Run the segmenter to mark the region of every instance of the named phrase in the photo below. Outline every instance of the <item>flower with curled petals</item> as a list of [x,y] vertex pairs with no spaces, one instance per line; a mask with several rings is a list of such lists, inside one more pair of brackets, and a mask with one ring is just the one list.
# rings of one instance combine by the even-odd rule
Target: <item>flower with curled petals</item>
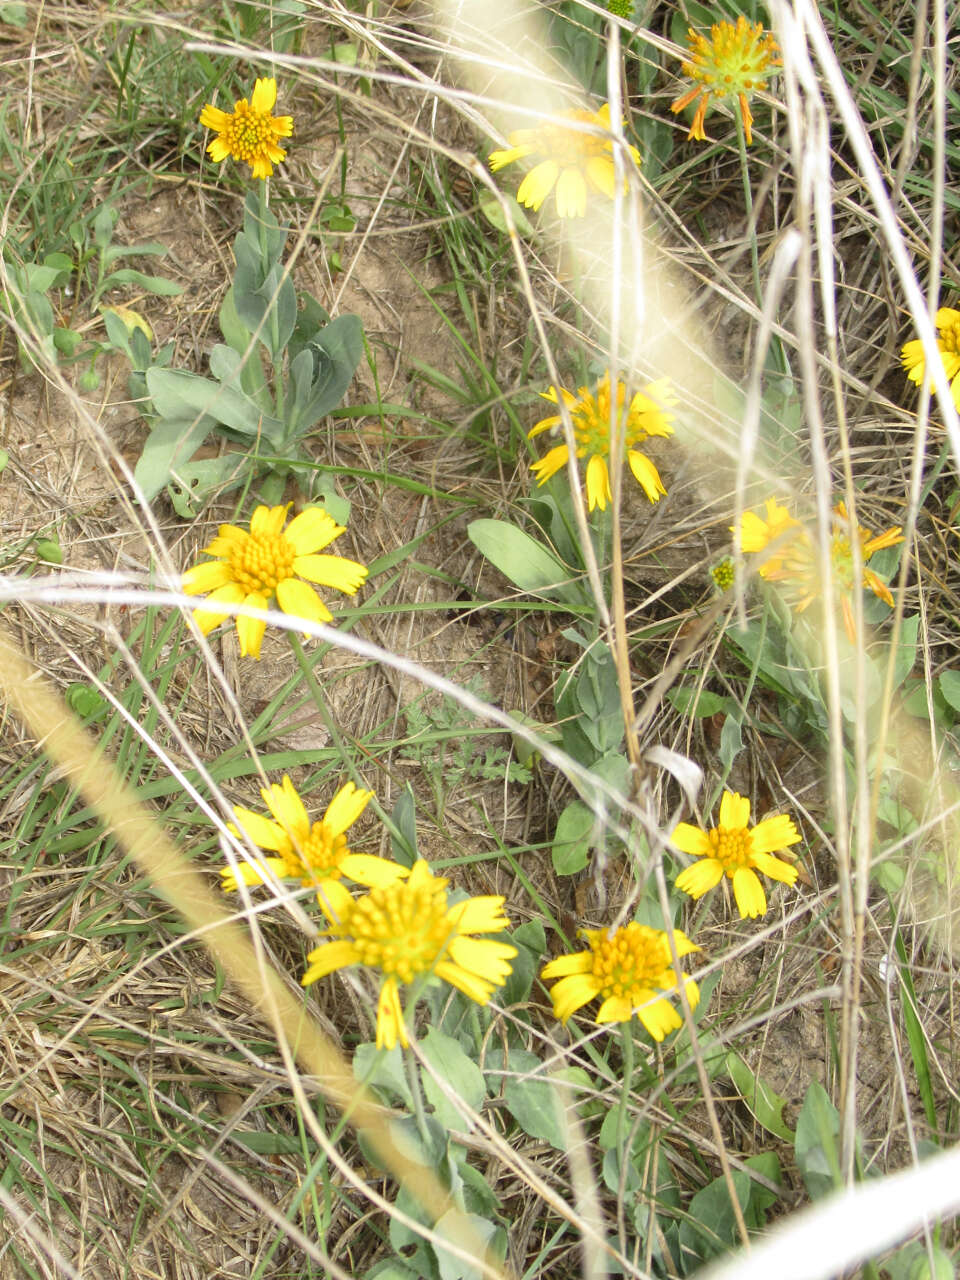
[[[182,589],[186,595],[208,595],[208,602],[194,610],[193,618],[205,636],[229,615],[215,608],[218,604],[241,605],[265,610],[274,598],[282,612],[314,622],[332,622],[332,615],[309,583],[314,583],[354,595],[369,573],[363,564],[338,556],[316,554],[346,531],[324,510],[310,506],[284,527],[290,504],[270,508],[258,505],[251,517],[249,531],[226,523],[203,553],[217,558],[194,566],[183,575]],[[241,656],[251,655],[258,660],[266,623],[262,619],[236,616]]]
[[241,806],[233,806],[237,825],[229,824],[229,828],[235,836],[245,835],[252,843],[274,855],[254,862],[239,862],[235,871],[230,865],[220,871],[224,891],[236,890],[239,882],[252,886],[268,883],[271,878],[297,880],[305,887],[314,887],[324,895],[330,883],[344,878],[369,888],[389,884],[408,875],[408,870],[387,859],[374,855],[353,852],[347,845],[346,831],[360,816],[373,796],[372,791],[357,788],[353,782],[345,783],[331,801],[321,820],[312,821],[290,778],[285,775],[281,782],[260,790],[271,819]]
[[755,91],[765,89],[774,68],[780,65],[776,40],[760,23],[752,24],[741,14],[735,24],[725,20],[712,25],[710,38],[688,29],[689,60],[682,64],[683,73],[694,81],[694,87],[671,104],[671,110],[676,114],[699,97],[699,101],[688,135],[688,139],[705,140],[704,121],[711,99],[735,98],[739,105],[747,144],[752,142],[752,117],[748,99]]
[[[517,193],[519,203],[537,211],[554,188],[558,216],[562,218],[584,217],[591,189],[612,200],[616,192],[616,178],[609,104],[605,104],[597,111],[571,109],[534,127],[510,132],[508,148],[493,151],[487,159],[494,173],[519,160],[532,156],[540,157],[539,163],[523,178]],[[640,165],[640,154],[634,146],[628,144],[626,149],[635,164]]]
[[[940,308],[935,315],[935,325],[939,331],[937,342],[946,378],[950,385],[954,404],[960,412],[960,311],[949,308]],[[926,375],[926,358],[921,340],[915,339],[906,343],[902,348],[901,361],[908,378],[918,386],[922,386]],[[931,394],[934,388],[931,379]]]
[[741,918],[762,916],[766,912],[767,901],[763,885],[756,872],[791,886],[797,881],[797,868],[773,856],[773,851],[783,849],[800,841],[801,837],[790,816],[774,815],[749,828],[750,800],[735,793],[725,791],[721,801],[718,826],[705,831],[686,823],[679,823],[670,837],[674,847],[699,859],[677,877],[674,887],[697,900],[718,884],[725,874],[732,882],[734,895]]
[[488,1002],[495,988],[503,985],[511,971],[510,960],[518,954],[515,947],[503,942],[471,935],[499,932],[509,927],[501,896],[477,896],[449,905],[446,878],[435,876],[426,861],[416,861],[407,879],[374,888],[367,894],[354,900],[340,882],[328,884],[325,909],[333,921],[324,933],[329,940],[308,954],[309,966],[301,981],[304,987],[339,969],[358,963],[381,973],[375,1047],[391,1049],[398,1043],[407,1048],[409,1042],[399,988],[428,977],[440,978],[482,1006]]
[[[667,932],[634,922],[613,931],[603,929],[578,931],[588,942],[589,950],[566,954],[549,962],[540,973],[544,981],[559,979],[550,990],[555,1015],[564,1025],[574,1012],[595,998],[603,1000],[595,1018],[597,1023],[626,1022],[636,1015],[654,1040],[661,1042],[668,1033],[682,1026],[681,1016],[661,993],[677,991],[679,975],[674,971]],[[673,930],[673,939],[678,958],[701,949],[680,930]],[[699,1002],[699,991],[695,981],[681,974],[687,998],[692,1008]]]
[[271,113],[278,97],[276,80],[272,78],[258,78],[249,101],[245,98],[236,102],[232,114],[207,103],[199,116],[199,124],[214,131],[216,135],[206,147],[213,162],[220,163],[228,157],[249,164],[254,179],[266,179],[273,174],[272,165],[284,160],[286,153],[278,144],[278,140],[293,135],[293,120],[291,116],[274,117]]
[[[542,398],[556,405],[563,401],[571,416],[578,459],[587,458],[586,481],[588,508],[604,510],[611,497],[609,469],[611,410],[610,376],[608,371],[593,390],[583,386],[574,394],[562,387],[540,393]],[[633,394],[627,407],[625,384],[618,379],[615,413],[621,417],[620,436],[628,465],[650,502],[657,502],[666,491],[654,463],[637,447],[651,437],[668,437],[673,434],[672,415],[666,407],[676,402],[668,378],[662,378]],[[530,466],[541,485],[567,465],[569,450],[567,444],[559,444]],[[530,438],[561,426],[562,418],[559,414],[542,419],[527,433]]]

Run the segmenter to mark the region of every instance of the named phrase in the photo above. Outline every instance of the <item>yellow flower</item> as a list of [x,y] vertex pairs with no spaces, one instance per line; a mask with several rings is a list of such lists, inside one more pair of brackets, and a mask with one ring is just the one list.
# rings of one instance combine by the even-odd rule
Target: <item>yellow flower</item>
[[[545,199],[555,187],[557,214],[562,218],[583,217],[586,211],[588,191],[592,189],[611,199],[615,197],[616,175],[610,126],[610,104],[604,104],[597,112],[571,108],[535,127],[514,131],[509,136],[510,148],[492,151],[489,157],[490,168],[495,172],[521,159],[534,155],[544,157],[523,179],[517,193],[518,201],[530,209],[539,210]],[[606,133],[606,138],[568,124],[592,126]],[[640,155],[635,147],[628,145],[627,149],[636,164],[640,165]]]
[[[210,594],[208,603],[195,609],[193,618],[205,636],[229,615],[211,607],[219,604],[242,605],[265,610],[274,597],[282,612],[316,622],[332,622],[332,615],[308,582],[313,582],[353,595],[367,577],[367,567],[339,556],[315,554],[345,531],[326,511],[308,507],[283,528],[290,504],[274,507],[258,506],[251,517],[249,532],[234,525],[220,525],[219,534],[202,553],[218,559],[193,566],[183,575],[182,590],[189,595]],[[237,616],[236,623],[242,657],[249,654],[258,659],[267,623],[258,619]]]
[[[589,509],[605,509],[611,495],[608,465],[611,410],[609,371],[592,391],[580,386],[576,396],[563,388],[552,388],[540,396],[557,405],[561,396],[571,415],[577,445],[576,456],[581,459],[587,457],[586,485]],[[663,377],[632,396],[621,431],[628,463],[633,474],[651,502],[656,502],[666,492],[656,467],[637,447],[651,436],[668,437],[673,434],[672,415],[663,406],[677,403],[667,379]],[[566,466],[569,455],[567,444],[555,446],[531,467],[540,486]],[[539,421],[528,433],[530,438],[559,426],[563,420],[559,414]],[[623,417],[626,400],[626,388],[622,381],[617,382],[616,412]]]
[[[960,412],[960,311],[949,308],[940,308],[935,315],[935,324],[939,331],[937,342],[946,377],[951,386],[952,397],[956,407]],[[918,386],[922,386],[926,373],[926,360],[922,343],[918,338],[906,343],[902,349],[901,361],[909,379]],[[934,385],[931,379],[931,393]]]
[[[760,567],[759,574],[769,581],[785,583],[790,603],[796,612],[803,612],[822,593],[817,549],[805,530],[787,511],[772,499],[767,501],[767,520],[751,512],[744,513],[740,531],[740,547],[746,553],[761,553],[770,545],[776,543],[776,548]],[[846,632],[852,645],[855,641],[852,594],[856,584],[848,514],[843,501],[834,508],[834,529],[831,541],[830,554],[833,582],[840,596]],[[900,527],[891,527],[877,535],[857,523],[857,531],[863,564],[876,552],[904,541]],[[860,584],[892,608],[894,601],[889,588],[875,572],[865,567]]]
[[348,847],[345,833],[367,806],[374,792],[357,788],[353,782],[346,782],[329,804],[321,820],[312,822],[288,775],[282,781],[260,791],[273,820],[240,806],[233,807],[239,829],[231,823],[228,828],[237,836],[246,835],[252,843],[277,855],[255,863],[239,862],[236,873],[229,865],[221,870],[222,888],[227,891],[237,890],[239,880],[249,886],[265,884],[271,876],[280,879],[298,879],[306,887],[316,887],[324,894],[331,883],[345,877],[368,888],[390,884],[408,874],[407,869],[379,856],[352,852]]
[[[540,973],[543,980],[560,979],[550,990],[555,1015],[564,1025],[574,1012],[596,997],[603,999],[596,1018],[597,1023],[627,1022],[636,1014],[650,1035],[658,1042],[683,1024],[680,1015],[660,993],[676,991],[679,979],[673,968],[667,934],[663,931],[633,922],[612,932],[604,929],[579,931],[589,944],[590,950],[566,954],[548,963]],[[700,949],[682,931],[672,930],[678,958]],[[699,991],[694,979],[681,975],[691,1008],[699,1002]]]
[[680,823],[671,834],[671,841],[679,850],[701,859],[681,872],[674,885],[677,889],[697,900],[718,884],[725,874],[732,881],[734,894],[741,918],[762,916],[767,906],[764,888],[755,871],[792,886],[799,875],[795,867],[773,856],[773,852],[799,842],[802,838],[788,815],[777,815],[764,820],[751,829],[747,826],[750,816],[750,801],[738,794],[725,791],[721,801],[718,827],[705,831],[686,823]]
[[735,25],[725,20],[712,25],[710,40],[690,29],[688,35],[690,59],[682,64],[682,73],[694,80],[694,87],[671,104],[673,113],[681,111],[699,96],[700,100],[688,135],[689,139],[706,140],[704,121],[711,99],[736,98],[739,103],[747,145],[752,142],[752,115],[747,101],[754,91],[765,89],[773,68],[780,65],[777,44],[772,34],[764,32],[762,24],[750,25],[742,14]]
[[424,860],[416,862],[407,880],[373,888],[368,894],[354,900],[339,882],[327,886],[327,901],[334,920],[325,932],[330,939],[308,955],[309,966],[301,981],[305,987],[330,973],[353,964],[363,964],[382,973],[378,1005],[376,1048],[409,1044],[398,988],[429,976],[441,978],[479,1004],[487,1003],[495,987],[503,985],[511,971],[510,961],[517,953],[516,948],[503,942],[472,937],[471,934],[499,932],[510,926],[503,912],[503,897],[479,895],[448,906],[447,879],[435,876]]
[[278,139],[292,136],[293,120],[291,116],[272,117],[271,112],[277,99],[277,86],[274,78],[258,78],[249,102],[245,98],[236,102],[233,113],[228,113],[210,104],[204,106],[199,119],[201,125],[215,131],[216,135],[206,148],[213,162],[220,163],[229,156],[250,166],[253,178],[266,179],[273,173],[272,165],[284,160],[286,152],[277,145]]

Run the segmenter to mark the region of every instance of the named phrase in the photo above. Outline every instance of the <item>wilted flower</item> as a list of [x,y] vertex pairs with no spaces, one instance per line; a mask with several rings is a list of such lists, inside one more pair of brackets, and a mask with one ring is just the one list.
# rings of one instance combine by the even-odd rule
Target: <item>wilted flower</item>
[[[631,922],[615,930],[580,930],[578,934],[588,942],[589,950],[565,954],[549,962],[540,973],[544,981],[559,979],[550,990],[555,1015],[564,1025],[574,1012],[595,998],[603,1000],[595,1018],[597,1023],[626,1022],[636,1015],[652,1037],[658,1041],[682,1025],[681,1017],[661,993],[676,992],[679,978],[674,970],[666,931]],[[700,949],[681,930],[672,930],[678,958]],[[699,1001],[699,990],[694,979],[681,975],[689,1004],[694,1008]]]
[[[587,456],[586,485],[589,509],[605,509],[611,495],[608,465],[611,420],[610,377],[608,371],[592,391],[583,386],[574,394],[561,387],[541,393],[542,398],[558,405],[561,396],[570,413],[577,445],[576,456],[581,459]],[[621,436],[630,470],[652,503],[666,492],[656,467],[637,447],[652,436],[667,437],[673,435],[672,416],[663,406],[677,403],[667,378],[662,378],[633,394],[621,426]],[[566,466],[570,454],[566,443],[556,446],[531,466],[540,485]],[[531,438],[545,431],[557,428],[562,422],[561,415],[553,415],[538,422],[528,433]],[[616,412],[623,419],[627,388],[622,381],[617,382]]]
[[711,99],[735,98],[739,103],[746,141],[752,143],[752,117],[748,98],[756,91],[765,89],[773,68],[780,64],[776,39],[759,24],[751,25],[741,14],[735,25],[725,20],[712,25],[710,41],[689,28],[688,37],[690,58],[682,64],[682,72],[695,82],[694,87],[671,104],[673,113],[681,111],[696,99],[700,99],[687,137],[705,141],[704,121]]

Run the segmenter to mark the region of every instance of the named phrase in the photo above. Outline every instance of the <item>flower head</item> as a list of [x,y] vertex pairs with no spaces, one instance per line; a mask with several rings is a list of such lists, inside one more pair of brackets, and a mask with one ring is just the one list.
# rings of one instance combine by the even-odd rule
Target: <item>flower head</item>
[[763,885],[755,871],[792,886],[799,874],[795,867],[773,856],[773,851],[783,849],[800,841],[801,837],[790,817],[786,815],[773,815],[749,829],[750,801],[738,794],[725,791],[721,801],[718,827],[705,831],[686,823],[679,823],[671,835],[672,842],[679,850],[701,859],[681,872],[674,885],[677,889],[697,900],[717,885],[725,874],[732,882],[734,894],[741,918],[762,916],[765,912],[767,904]]
[[[557,214],[563,218],[585,216],[588,192],[592,189],[611,199],[615,196],[616,174],[610,130],[610,107],[605,103],[597,112],[571,108],[535,127],[514,131],[509,136],[510,148],[492,151],[489,157],[490,168],[495,172],[521,159],[535,154],[541,160],[523,179],[517,193],[518,202],[534,210],[539,210],[546,197],[556,187]],[[640,165],[640,154],[634,146],[628,146],[627,150],[636,164]],[[597,129],[607,136],[598,136]]]
[[236,102],[232,113],[228,113],[208,103],[204,106],[199,119],[200,124],[215,131],[216,135],[207,146],[207,151],[213,161],[219,164],[229,156],[249,165],[254,178],[267,179],[273,172],[272,164],[284,160],[286,152],[277,145],[278,139],[292,136],[293,120],[291,116],[272,117],[271,112],[277,99],[277,86],[274,78],[258,78],[249,102],[245,98]]
[[[939,331],[937,346],[940,352],[945,375],[950,384],[954,404],[960,412],[960,311],[949,308],[940,308],[935,315],[935,324]],[[904,344],[901,355],[901,361],[909,379],[918,386],[922,386],[926,373],[926,359],[922,343],[918,338]],[[934,386],[931,379],[931,393]]]
[[751,25],[741,14],[735,25],[725,20],[711,25],[711,39],[688,29],[689,60],[682,64],[682,72],[695,82],[693,88],[670,105],[675,114],[700,97],[688,136],[689,139],[705,140],[704,121],[711,99],[736,98],[739,103],[747,145],[752,142],[752,116],[748,101],[754,91],[765,89],[773,68],[780,65],[777,44],[772,34],[765,32],[761,23]]
[[[611,417],[610,377],[608,372],[591,392],[585,385],[575,395],[563,388],[552,388],[540,396],[557,405],[561,396],[570,413],[577,445],[576,456],[581,459],[587,456],[586,485],[589,509],[605,509],[611,495],[608,465]],[[666,492],[656,467],[637,447],[652,436],[667,437],[673,434],[672,415],[663,406],[677,403],[666,377],[633,394],[621,426],[621,435],[631,471],[651,502],[656,502]],[[568,463],[569,451],[565,443],[552,449],[531,467],[541,486]],[[538,422],[528,433],[531,438],[545,431],[557,428],[562,422],[561,415],[553,415]],[[626,400],[626,388],[622,381],[617,381],[616,412],[623,419]]]
[[378,856],[353,852],[347,845],[346,830],[359,818],[374,792],[357,788],[353,782],[347,782],[336,794],[320,820],[312,821],[288,775],[282,781],[260,791],[272,819],[236,805],[234,812],[238,827],[230,824],[229,829],[236,835],[246,835],[253,844],[274,854],[255,863],[243,862],[234,870],[230,865],[221,870],[222,888],[228,891],[236,890],[240,881],[249,886],[264,884],[272,877],[298,880],[306,887],[315,887],[324,895],[331,882],[346,878],[366,887],[387,885],[408,875],[407,869]]
[[711,568],[710,573],[717,590],[722,593],[728,590],[733,586],[735,579],[735,570],[733,561],[730,557],[726,557]]
[[[675,1008],[659,993],[674,991],[678,988],[678,976],[673,967],[667,933],[632,921],[612,932],[604,929],[579,931],[589,944],[589,950],[563,955],[548,963],[540,973],[543,980],[559,979],[550,991],[556,1017],[563,1023],[578,1009],[596,997],[603,999],[595,1019],[598,1023],[627,1022],[636,1014],[650,1035],[658,1041],[683,1024]],[[672,930],[678,958],[701,949],[680,931]],[[694,1008],[700,999],[697,984],[690,978],[679,975],[683,980],[688,1001]]]
[[[771,499],[767,501],[766,519],[752,512],[744,513],[739,532],[740,549],[746,553],[764,554],[771,547],[759,569],[760,575],[769,581],[784,582],[792,606],[797,613],[802,612],[821,594],[822,588],[817,548],[802,525],[791,516],[788,510]],[[850,533],[850,519],[844,503],[840,501],[834,509],[834,525],[830,548],[832,578],[841,599],[846,632],[851,643],[855,640],[852,594],[857,585]],[[857,522],[856,533],[864,566],[875,552],[903,541],[901,527],[891,527],[876,536]],[[889,588],[874,571],[864,567],[860,584],[890,606],[894,603]]]
[[330,973],[353,964],[363,964],[382,973],[378,1006],[376,1046],[392,1049],[398,1041],[405,1047],[409,1044],[398,988],[430,975],[442,979],[479,1004],[486,1004],[495,987],[503,985],[511,971],[510,961],[517,953],[515,946],[469,935],[499,932],[510,926],[503,912],[503,897],[479,895],[449,906],[446,879],[435,875],[423,859],[415,864],[408,879],[373,888],[368,894],[353,900],[340,883],[330,884],[327,896],[334,920],[325,933],[330,940],[310,953],[302,983],[305,987]]
[[[210,606],[224,604],[266,609],[273,598],[284,613],[316,622],[332,622],[332,615],[309,583],[315,583],[353,595],[368,576],[367,567],[341,556],[316,554],[346,530],[319,508],[306,508],[285,527],[289,504],[275,507],[258,506],[251,517],[249,531],[232,525],[220,525],[218,535],[202,553],[218,558],[192,566],[183,576],[182,589],[188,595],[210,594],[208,603],[195,609],[193,618],[205,636],[229,615]],[[263,620],[238,616],[235,620],[242,654],[258,658],[266,625]]]

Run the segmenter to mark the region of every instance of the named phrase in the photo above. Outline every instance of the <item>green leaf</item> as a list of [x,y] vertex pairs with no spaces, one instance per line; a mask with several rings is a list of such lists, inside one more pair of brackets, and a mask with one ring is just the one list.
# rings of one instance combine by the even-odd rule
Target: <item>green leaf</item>
[[504,234],[509,234],[503,203],[507,204],[510,208],[515,228],[519,235],[526,237],[532,237],[534,233],[532,225],[520,205],[513,197],[504,194],[499,197],[490,194],[481,196],[479,203],[480,208],[487,220],[495,229]]
[[784,1122],[782,1113],[787,1101],[779,1095],[764,1081],[753,1073],[745,1061],[737,1054],[731,1051],[726,1057],[726,1071],[756,1121],[770,1132],[790,1143],[794,1143],[795,1133]]
[[918,640],[919,615],[915,614],[903,619],[899,635],[894,666],[894,689],[900,687],[912,669],[915,663]]
[[960,671],[947,670],[941,673],[938,678],[939,688],[948,705],[956,712],[960,712]]
[[177,513],[187,520],[195,517],[211,499],[243,484],[253,463],[248,455],[236,451],[232,451],[216,457],[196,459],[179,463],[167,486],[168,494]]
[[923,1241],[914,1241],[904,1246],[882,1263],[882,1268],[890,1280],[955,1280],[957,1272],[950,1256],[938,1243],[932,1243],[933,1268],[931,1269],[927,1248]]
[[840,1125],[839,1115],[821,1084],[814,1080],[809,1086],[798,1118],[795,1141],[796,1160],[811,1198],[815,1200],[829,1194],[843,1185],[837,1148]]
[[152,427],[134,470],[134,477],[143,492],[144,500],[148,502],[155,498],[168,483],[174,470],[182,463],[188,462],[214,426],[212,419],[203,416],[199,420],[172,417],[163,419]]
[[[569,1092],[541,1074],[536,1077],[507,1079],[504,1088],[504,1096],[507,1107],[521,1128],[530,1136],[547,1142],[558,1151],[566,1150],[569,1135],[564,1113],[569,1097]],[[522,1060],[533,1058],[533,1062],[520,1067],[520,1070],[542,1071],[542,1062],[533,1055],[514,1051],[510,1056],[511,1068],[516,1070]]]
[[476,1111],[482,1105],[485,1095],[484,1077],[475,1061],[466,1055],[458,1041],[435,1028],[431,1028],[419,1043],[424,1055],[437,1074],[464,1100],[467,1108],[461,1108],[449,1099],[429,1072],[423,1070],[421,1077],[425,1095],[434,1108],[437,1118],[446,1128],[467,1129],[471,1126],[469,1107]]
[[[468,1222],[478,1246],[501,1258],[505,1255],[506,1235],[496,1223],[474,1214],[465,1214],[458,1210],[452,1209],[439,1218],[434,1228],[438,1235],[443,1236],[462,1247],[463,1235],[461,1224]],[[441,1246],[434,1246],[441,1280],[482,1280],[486,1273],[459,1256],[454,1255]],[[500,1248],[495,1247],[494,1240],[500,1236]]]
[[569,803],[559,817],[552,844],[552,861],[555,872],[559,875],[571,875],[583,869],[588,864],[590,849],[595,845],[594,834],[598,822],[592,811],[578,799]]
[[273,444],[279,439],[282,427],[278,420],[262,413],[258,406],[238,386],[214,382],[210,379],[183,371],[151,368],[145,373],[148,390],[159,417],[167,419],[198,419],[206,415],[223,425],[245,436],[254,437],[261,433]]
[[399,795],[390,816],[397,831],[391,833],[391,849],[393,860],[405,867],[412,867],[417,858],[417,836],[414,794],[408,782]]
[[[679,1235],[681,1255],[680,1261],[683,1272],[689,1274],[712,1258],[735,1249],[739,1242],[738,1228],[725,1179],[721,1175],[692,1197],[687,1216],[681,1225]],[[750,1196],[751,1182],[746,1174],[735,1169],[732,1173],[732,1182],[741,1210],[746,1211]]]
[[252,333],[240,318],[236,308],[234,286],[231,284],[226,293],[220,309],[218,320],[221,333],[226,343],[241,355],[245,352],[250,343]]
[[687,685],[667,691],[667,699],[681,714],[690,715],[696,718],[705,718],[723,711],[730,713],[736,705],[729,696],[723,696],[706,689],[698,690]]
[[111,205],[107,204],[101,207],[94,219],[92,224],[94,244],[102,250],[108,246],[112,237],[113,231],[119,216],[118,211]]
[[0,3],[0,21],[21,29],[26,27],[28,18],[27,4],[14,2],[9,2]]
[[178,295],[183,292],[183,286],[164,277],[152,276],[131,268],[121,268],[108,276],[102,283],[99,293],[120,284],[133,284],[140,288],[157,295],[170,297]]
[[569,581],[570,575],[561,563],[539,542],[513,524],[495,519],[480,519],[470,523],[467,529],[468,537],[483,555],[503,574],[521,590],[534,595],[552,593],[565,600],[580,597]]
[[55,565],[63,565],[63,552],[60,542],[54,538],[43,538],[36,541],[35,548],[38,557],[45,562]]
[[64,327],[55,327],[53,331],[53,340],[57,351],[69,358],[75,354],[82,342],[82,334],[77,331]]
[[624,729],[616,667],[608,646],[600,644],[589,649],[576,680],[576,698],[582,714],[580,728],[601,756],[616,749],[623,739]]
[[362,323],[356,315],[348,314],[331,321],[305,345],[304,350],[310,352],[313,368],[313,378],[309,396],[296,425],[299,434],[309,430],[341,404],[362,356],[364,344]]
[[725,718],[722,729],[719,753],[721,762],[727,771],[731,768],[734,760],[743,748],[741,725],[738,711],[737,716],[728,714]]
[[103,719],[108,713],[110,709],[110,705],[97,689],[82,682],[73,682],[68,686],[65,696],[66,702],[77,715],[84,719],[95,720]]
[[392,1101],[397,1100],[412,1111],[414,1103],[403,1061],[403,1052],[399,1045],[390,1050],[377,1049],[372,1041],[358,1044],[353,1054],[352,1067],[355,1079],[377,1090]]

